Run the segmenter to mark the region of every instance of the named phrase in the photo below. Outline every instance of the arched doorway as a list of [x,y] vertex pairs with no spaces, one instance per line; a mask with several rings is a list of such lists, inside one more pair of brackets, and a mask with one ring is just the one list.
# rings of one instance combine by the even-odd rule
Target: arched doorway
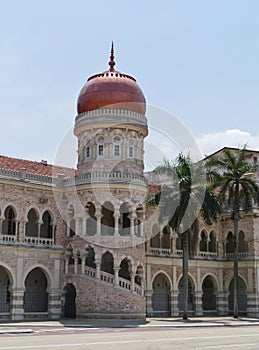
[[[188,283],[188,312],[193,313],[195,304],[194,301],[194,284],[191,278],[189,276]],[[183,278],[181,278],[178,288],[179,289],[178,302],[178,307],[180,312],[184,311],[183,310]]]
[[48,312],[48,294],[46,290],[47,288],[47,280],[45,275],[40,268],[35,268],[30,272],[26,278],[25,282],[25,286],[26,290],[24,296],[24,312]]
[[155,278],[152,285],[153,292],[152,297],[152,307],[154,315],[155,316],[162,317],[166,317],[170,316],[170,283],[168,279],[163,273],[159,273]]
[[[247,294],[246,287],[245,283],[242,278],[238,277],[238,307],[239,313],[246,314],[247,310]],[[231,314],[233,313],[234,297],[234,281],[233,278],[229,286],[229,300],[228,298],[229,313]]]
[[9,290],[10,286],[10,279],[7,273],[4,268],[0,267],[0,313],[9,313],[10,311],[10,303],[11,295]]
[[64,301],[64,317],[71,318],[76,318],[76,302],[75,304],[76,296],[76,289],[74,285],[72,284],[67,284],[64,289],[64,296],[65,300]]
[[207,276],[204,280],[202,286],[203,295],[202,296],[202,306],[204,314],[215,314],[217,313],[216,308],[216,288],[213,280],[211,276]]

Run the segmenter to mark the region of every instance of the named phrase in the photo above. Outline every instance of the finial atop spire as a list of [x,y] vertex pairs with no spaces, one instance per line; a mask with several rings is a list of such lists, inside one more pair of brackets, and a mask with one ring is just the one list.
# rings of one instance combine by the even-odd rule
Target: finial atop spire
[[114,45],[112,40],[111,52],[109,66],[110,64],[110,69],[108,70],[112,72],[113,70],[114,72],[114,67],[116,63],[115,64],[114,57]]

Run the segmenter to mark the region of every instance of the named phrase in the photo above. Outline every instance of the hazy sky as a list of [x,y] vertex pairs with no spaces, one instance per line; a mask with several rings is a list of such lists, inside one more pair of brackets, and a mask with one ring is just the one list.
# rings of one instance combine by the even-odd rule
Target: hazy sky
[[[1,9],[0,20],[1,51],[0,60],[0,121],[1,125],[0,154],[39,161],[45,159],[54,163],[56,151],[65,136],[73,126],[78,95],[88,76],[107,70],[111,40],[115,43],[116,67],[119,71],[133,75],[144,92],[148,104],[177,117],[184,127],[190,131],[203,153],[208,154],[224,146],[238,146],[248,143],[248,147],[259,149],[259,19],[259,1],[218,0],[212,1],[132,0],[128,1],[38,0],[8,1],[0,0]],[[150,126],[149,149],[158,148],[168,156],[173,154],[171,141],[160,140],[160,131],[154,132]],[[165,125],[168,130],[174,130],[173,118],[172,125]],[[71,144],[71,153],[75,154]]]

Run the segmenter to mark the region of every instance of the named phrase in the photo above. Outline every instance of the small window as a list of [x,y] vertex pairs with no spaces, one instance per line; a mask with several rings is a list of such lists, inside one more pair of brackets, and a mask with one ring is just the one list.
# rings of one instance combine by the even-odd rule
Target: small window
[[114,144],[114,154],[115,156],[119,156],[120,154],[120,146],[116,144],[115,146]]
[[100,144],[98,147],[98,154],[99,156],[103,156],[104,152],[104,145]]
[[257,164],[257,157],[255,156],[254,155],[253,160],[254,164]]
[[132,158],[134,157],[134,151],[133,146],[130,146],[129,149],[129,157]]
[[104,136],[103,138],[102,136],[98,138],[97,142],[100,144],[100,143],[104,143]]
[[121,140],[120,137],[116,136],[113,140],[113,142],[117,144],[120,143]]
[[88,145],[86,148],[86,158],[89,158],[90,156],[90,148]]

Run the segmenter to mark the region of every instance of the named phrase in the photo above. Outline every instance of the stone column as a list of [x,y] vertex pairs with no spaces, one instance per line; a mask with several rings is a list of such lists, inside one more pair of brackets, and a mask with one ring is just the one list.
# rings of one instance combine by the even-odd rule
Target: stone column
[[229,293],[222,291],[218,291],[216,295],[216,301],[217,311],[218,315],[224,316],[228,314],[228,295]]
[[114,236],[119,236],[119,223],[120,213],[117,211],[115,211],[113,215],[114,217],[114,225],[115,223],[114,227],[115,225],[114,230]]
[[80,218],[78,217],[76,218],[75,219],[75,233],[76,235],[80,235]]
[[115,286],[119,286],[119,273],[120,267],[114,267],[114,284]]
[[101,236],[101,221],[102,215],[100,210],[98,209],[97,208],[96,213],[95,215],[97,220],[96,223],[97,232],[96,234],[97,236]]
[[174,317],[178,317],[179,315],[178,299],[179,291],[177,290],[173,290],[170,292],[171,304],[171,316]]
[[101,263],[100,262],[96,262],[96,279],[100,279],[100,273]]
[[254,293],[247,293],[247,316],[250,317],[258,318],[259,316],[259,300],[258,296]]
[[81,263],[81,273],[84,274],[85,274],[85,263],[86,257],[84,256],[82,256]]
[[52,225],[52,237],[54,245],[56,242],[56,229],[57,225],[53,224]]
[[11,304],[10,308],[11,314],[11,319],[14,321],[23,320],[24,318],[24,306],[23,308],[24,301],[24,297],[25,289],[23,288],[16,288],[10,290],[11,294]]
[[40,233],[41,229],[40,231],[41,227],[41,226],[43,223],[44,222],[40,221],[38,223],[38,231],[37,236],[39,240],[40,238]]
[[74,256],[74,273],[77,274],[78,272],[78,257],[76,256]]
[[152,297],[153,291],[151,290],[147,290],[145,291],[146,303],[146,309],[147,317],[153,317],[152,299]]
[[69,237],[70,237],[70,221],[68,221],[70,220],[66,221],[66,236]]
[[18,242],[24,242],[25,232],[25,223],[24,221],[20,221],[18,226],[17,239]]
[[131,237],[134,237],[135,233],[135,226],[134,228],[135,224],[134,226],[136,216],[135,215],[131,215],[133,216],[130,216],[130,233]]
[[66,258],[65,261],[65,274],[68,274],[69,268],[69,258]]
[[59,289],[51,289],[49,292],[48,311],[48,318],[52,320],[57,320],[61,318],[61,301],[62,291]]
[[133,272],[131,275],[131,285],[130,283],[131,292],[134,293],[135,291],[135,275]]
[[144,217],[140,219],[140,236],[143,237],[144,235],[144,223],[145,217]]
[[86,223],[87,221],[87,217],[83,217],[82,220],[82,236],[87,236],[87,227]]
[[200,291],[196,290],[198,291],[194,292],[195,304],[195,315],[197,316],[201,316],[203,315],[202,302],[202,298],[203,292],[199,290]]
[[0,217],[0,239],[1,241],[2,231],[2,225],[3,219],[4,218]]

